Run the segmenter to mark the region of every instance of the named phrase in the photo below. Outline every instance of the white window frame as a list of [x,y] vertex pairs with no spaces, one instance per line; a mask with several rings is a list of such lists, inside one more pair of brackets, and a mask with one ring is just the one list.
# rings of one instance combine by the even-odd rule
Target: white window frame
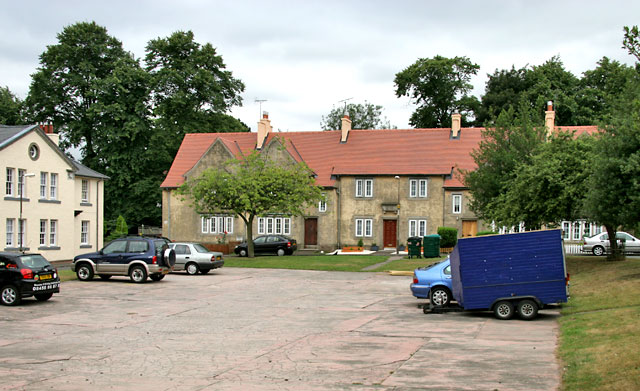
[[233,233],[234,225],[234,221],[233,217],[228,216],[224,218],[225,222],[224,233],[228,234]]
[[455,214],[461,214],[462,206],[462,195],[460,194],[456,194],[452,195],[452,213]]
[[567,221],[563,221],[562,223],[563,235],[563,239],[568,240],[569,240],[571,233],[571,223]]
[[201,216],[201,233],[208,233],[209,231],[209,218],[205,216]]
[[373,235],[372,231],[373,221],[372,219],[359,218],[355,220],[355,237],[372,237]]
[[291,219],[287,217],[288,218],[283,218],[283,235],[290,235],[291,233]]
[[291,235],[291,218],[287,217],[258,217],[258,234],[274,234]]
[[57,240],[58,222],[57,220],[50,220],[49,240],[49,244],[50,246],[54,246],[57,244]]
[[81,201],[84,202],[89,202],[89,181],[85,179],[83,179],[81,183]]
[[7,218],[6,221],[6,233],[5,246],[10,248],[15,246],[15,219],[13,218]]
[[18,221],[17,244],[22,247],[25,247],[26,239],[26,219],[18,219]]
[[274,218],[272,217],[268,217],[266,220],[266,233],[269,234],[273,234],[274,232]]
[[325,200],[320,200],[318,206],[318,211],[322,213],[327,211],[327,204]]
[[275,218],[274,221],[274,233],[277,234],[282,234],[282,227],[283,221],[282,223],[282,218]]
[[426,235],[427,229],[427,220],[425,219],[409,219],[409,233],[408,231],[409,237],[413,237],[417,236],[422,237]]
[[57,199],[58,189],[58,174],[54,173],[50,173],[50,198],[51,200],[55,200]]
[[39,244],[41,246],[46,246],[48,220],[44,219],[41,219],[40,222]]
[[6,177],[5,194],[8,196],[14,196],[15,192],[15,168],[11,168],[7,167],[6,170]]
[[90,221],[86,220],[82,220],[81,223],[81,245],[89,245],[89,237],[90,237],[89,233],[89,229]]
[[409,184],[409,194],[410,198],[426,198],[428,193],[428,179],[410,179]]
[[572,236],[572,240],[580,240],[581,236],[581,224],[578,222],[573,222]]
[[259,217],[258,220],[258,234],[264,234],[265,232],[265,218]]
[[373,179],[356,179],[355,181],[356,187],[355,192],[355,196],[361,198],[369,198],[373,197]]
[[46,199],[47,197],[48,177],[48,173],[46,172],[40,172],[40,199]]
[[17,196],[20,197],[24,198],[26,193],[25,182],[25,178],[26,170],[22,169],[18,169],[18,181],[17,192]]

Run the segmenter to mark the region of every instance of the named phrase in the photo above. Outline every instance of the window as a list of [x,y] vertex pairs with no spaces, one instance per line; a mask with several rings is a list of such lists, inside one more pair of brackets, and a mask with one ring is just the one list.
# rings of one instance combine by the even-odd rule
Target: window
[[282,234],[282,219],[280,218],[276,218],[275,221],[275,233],[278,234]]
[[81,197],[82,202],[88,202],[89,200],[89,181],[87,180],[82,180],[82,184]]
[[39,244],[40,246],[44,246],[46,245],[47,233],[47,220],[40,220],[40,225]]
[[233,233],[233,217],[225,217],[225,226],[224,233]]
[[208,233],[209,231],[209,218],[202,216],[201,219],[201,232],[204,233]]
[[57,243],[57,220],[50,220],[49,241],[49,245],[54,247]]
[[327,205],[325,197],[326,196],[323,192],[322,197],[324,198],[320,201],[319,202],[318,207],[318,211],[321,212],[326,212],[327,208]]
[[103,254],[122,253],[126,252],[126,247],[127,241],[125,240],[117,240],[107,244],[102,251]]
[[291,231],[291,222],[290,218],[286,217],[259,217],[258,220],[258,234],[275,234],[290,235]]
[[127,252],[132,253],[144,253],[148,250],[148,246],[149,248],[148,242],[139,240],[133,240],[129,241],[129,247],[127,251]]
[[372,219],[356,219],[355,222],[355,236],[358,237],[369,237],[373,236],[372,233]]
[[590,237],[591,235],[591,226],[592,224],[585,222],[584,221],[583,237]]
[[8,196],[13,196],[14,194],[14,181],[15,169],[13,168],[6,168],[6,181],[5,194]]
[[460,214],[461,213],[462,199],[462,195],[461,195],[457,194],[459,195],[454,195],[452,196],[452,200],[453,208],[452,213],[456,214]]
[[85,221],[87,220],[81,222],[81,244],[84,245],[88,245],[89,243],[89,221]]
[[427,197],[427,179],[411,179],[409,183],[410,183],[410,197],[415,198],[423,198]]
[[573,240],[579,240],[580,238],[580,223],[576,222],[573,225]]
[[14,239],[14,229],[15,219],[7,219],[6,222],[6,241],[5,243],[6,247],[13,247],[15,246]]
[[258,233],[260,234],[264,234],[265,230],[265,219],[263,218],[258,218]]
[[410,237],[414,236],[418,236],[422,237],[426,235],[427,221],[424,219],[410,219],[409,222],[409,235]]
[[216,234],[231,233],[233,232],[233,217],[227,216],[201,216],[201,232],[204,233]]
[[48,173],[46,172],[41,172],[40,175],[40,199],[45,199],[47,196],[47,185]]
[[51,172],[50,177],[50,199],[54,200],[57,199],[57,195],[58,175]]
[[356,197],[373,197],[373,179],[356,179],[355,184],[356,182]]
[[283,218],[283,234],[286,235],[290,235],[291,233],[291,227],[290,218]]
[[563,239],[564,239],[568,240],[570,237],[570,222],[565,221],[562,223],[563,231]]
[[23,191],[27,190],[24,188],[25,184],[25,176],[26,171],[21,169],[18,169],[18,196],[23,197],[25,196],[25,192]]
[[174,248],[176,254],[179,255],[188,255],[191,253],[189,247],[186,245],[176,245]]
[[266,223],[267,228],[266,233],[271,234],[273,233],[273,218],[267,218],[267,225]]
[[24,219],[20,220],[19,218],[18,223],[18,245],[23,248],[26,239],[25,236],[26,224],[26,220]]

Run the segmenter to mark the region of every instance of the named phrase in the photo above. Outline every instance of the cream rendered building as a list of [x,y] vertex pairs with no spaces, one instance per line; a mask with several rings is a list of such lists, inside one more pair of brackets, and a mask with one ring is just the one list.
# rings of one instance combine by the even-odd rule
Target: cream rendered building
[[38,252],[50,261],[67,260],[82,252],[96,251],[103,246],[103,233],[104,181],[109,178],[92,170],[68,158],[58,147],[58,135],[53,133],[52,126],[8,126],[0,125],[0,157],[2,162],[3,196],[0,200],[0,237],[3,242],[2,251],[17,251]]

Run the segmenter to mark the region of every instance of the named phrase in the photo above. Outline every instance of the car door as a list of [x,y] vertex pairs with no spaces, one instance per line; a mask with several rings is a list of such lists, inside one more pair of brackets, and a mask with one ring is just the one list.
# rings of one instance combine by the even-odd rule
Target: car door
[[640,252],[640,241],[634,237],[628,234],[624,233],[617,233],[616,236],[619,240],[624,240],[625,250],[625,252],[631,252],[635,253]]
[[191,258],[191,251],[188,245],[184,244],[177,244],[173,247],[175,251],[176,259],[175,270],[184,270],[186,262]]
[[260,236],[254,239],[254,253],[256,254],[260,253],[264,253],[266,249],[266,242],[267,236]]
[[116,240],[106,245],[101,251],[101,256],[95,260],[97,273],[106,273],[119,272],[122,265],[122,259],[126,252],[127,242],[126,240]]
[[130,263],[136,259],[145,260],[146,254],[149,250],[149,242],[145,240],[131,239],[127,240],[128,244],[126,252],[123,256],[120,264],[117,270],[121,273],[126,274]]

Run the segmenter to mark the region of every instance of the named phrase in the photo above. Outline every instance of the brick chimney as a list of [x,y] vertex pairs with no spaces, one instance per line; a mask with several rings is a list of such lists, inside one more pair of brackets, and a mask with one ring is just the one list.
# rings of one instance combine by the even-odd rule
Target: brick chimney
[[40,124],[39,126],[44,133],[50,138],[50,140],[54,142],[54,144],[59,145],[59,134],[55,133],[54,134],[54,129],[52,124]]
[[461,114],[455,111],[452,115],[451,138],[458,138],[461,128]]
[[348,115],[344,115],[341,119],[341,143],[346,143],[347,141],[348,135],[351,128],[352,121],[350,119]]
[[553,102],[548,100],[547,105],[547,109],[545,112],[545,125],[547,137],[550,137],[553,132],[554,132],[555,128],[555,112],[553,108]]
[[262,119],[258,122],[257,137],[257,143],[256,147],[258,150],[262,149],[267,138],[272,129],[268,115],[268,112],[264,111],[262,115]]

